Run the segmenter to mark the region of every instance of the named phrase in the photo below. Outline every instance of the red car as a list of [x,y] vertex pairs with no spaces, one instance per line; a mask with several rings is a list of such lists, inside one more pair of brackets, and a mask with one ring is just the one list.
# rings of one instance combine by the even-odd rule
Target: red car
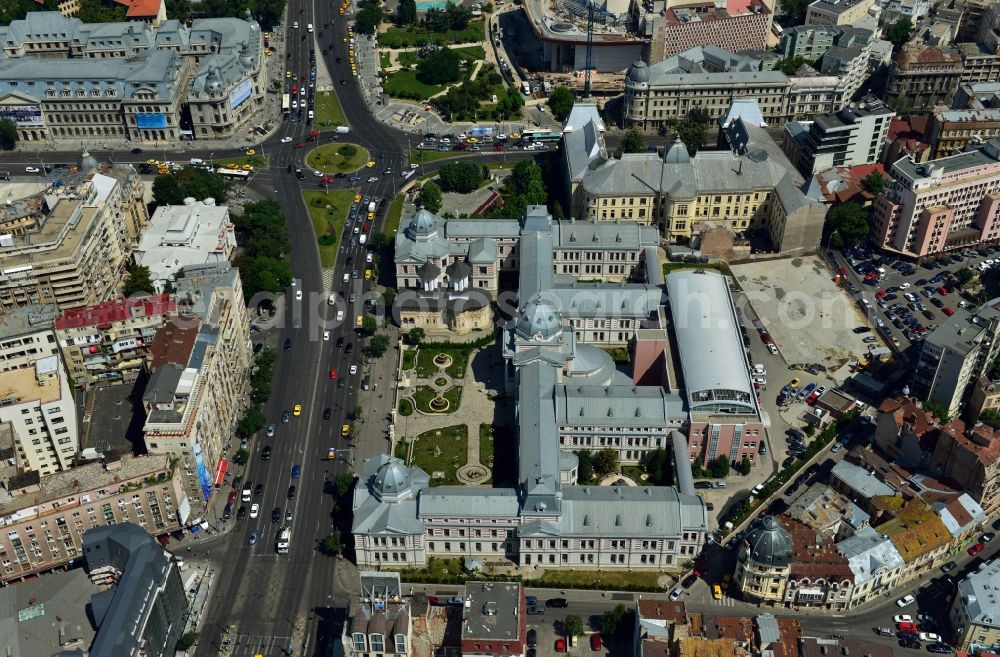
[[969,548],[967,551],[969,555],[973,556],[977,555],[985,549],[985,545],[982,543],[977,543]]
[[817,401],[819,396],[818,394],[814,392],[814,393],[810,394],[808,398],[804,401],[807,405],[811,406]]
[[365,222],[362,227],[362,232],[367,233],[369,230],[371,226],[369,222]]
[[321,176],[320,179],[319,183],[326,183],[333,184],[334,182],[334,178],[330,176]]
[[303,142],[299,142],[295,144],[294,148],[297,149],[302,149],[305,147],[305,143]]
[[232,505],[236,503],[237,501],[237,493],[235,490],[231,491],[228,497],[228,504]]
[[299,15],[304,15],[304,9],[302,8],[300,8],[299,13]]
[[556,640],[554,646],[555,652],[560,653],[566,653],[566,641],[561,638]]
[[917,632],[918,630],[917,626],[911,622],[901,622],[897,623],[897,627],[898,631],[903,632]]
[[707,572],[708,568],[708,563],[704,560],[699,560],[695,565],[693,572],[696,577],[702,577]]
[[500,144],[498,144],[493,147],[493,151],[500,152],[504,151],[504,146]]
[[292,85],[291,89],[291,93],[292,95],[296,95],[298,91],[296,86],[294,85]]
[[602,647],[602,641],[600,633],[595,633],[590,636],[590,642],[591,650],[596,651],[600,651]]
[[337,371],[336,368],[331,368],[330,373],[330,378],[331,380],[336,379],[337,375]]
[[948,316],[953,316],[954,314],[954,310],[949,307],[944,307],[942,310],[943,313]]
[[948,289],[942,286],[937,288],[938,293],[943,296],[948,296]]

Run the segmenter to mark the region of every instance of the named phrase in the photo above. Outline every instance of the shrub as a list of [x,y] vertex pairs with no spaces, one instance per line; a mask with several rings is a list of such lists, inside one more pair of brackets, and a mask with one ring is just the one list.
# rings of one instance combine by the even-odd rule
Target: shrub
[[350,158],[357,154],[358,150],[356,146],[349,144],[344,144],[337,150],[338,154],[345,158]]

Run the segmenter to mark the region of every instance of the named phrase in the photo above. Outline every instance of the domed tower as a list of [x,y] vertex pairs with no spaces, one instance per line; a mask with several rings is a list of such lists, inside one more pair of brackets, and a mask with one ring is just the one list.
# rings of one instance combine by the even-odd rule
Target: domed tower
[[669,147],[665,149],[663,160],[665,164],[685,164],[690,163],[690,156],[687,148],[678,135]]
[[397,458],[391,458],[378,469],[374,477],[372,493],[379,502],[399,502],[409,498],[414,493],[408,470],[401,460]]
[[646,118],[646,107],[650,85],[650,67],[643,61],[639,60],[633,63],[626,76],[625,83],[625,96],[624,103],[626,124],[635,124],[644,125]]
[[420,209],[413,216],[406,229],[409,238],[419,242],[427,242],[433,240],[438,236],[437,218],[433,213],[425,209]]
[[769,515],[753,522],[747,535],[739,549],[735,579],[745,597],[762,601],[780,602],[784,599],[785,591],[789,577],[794,544],[789,533],[774,516]]
[[563,333],[563,319],[561,314],[550,301],[536,295],[521,308],[515,330],[517,337],[534,342],[555,342]]

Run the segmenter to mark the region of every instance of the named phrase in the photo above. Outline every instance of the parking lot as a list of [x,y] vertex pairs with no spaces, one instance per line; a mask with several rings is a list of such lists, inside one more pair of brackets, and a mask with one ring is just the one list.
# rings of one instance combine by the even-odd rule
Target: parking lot
[[888,258],[881,258],[867,250],[859,248],[836,253],[834,257],[838,266],[847,276],[847,289],[860,299],[859,304],[867,304],[870,321],[884,339],[903,352],[919,342],[937,326],[946,321],[967,322],[975,308],[959,297],[956,273],[966,267],[977,272],[997,266],[993,261],[994,254],[1000,253],[1000,247],[988,247],[977,250],[967,250],[936,261],[915,266]]

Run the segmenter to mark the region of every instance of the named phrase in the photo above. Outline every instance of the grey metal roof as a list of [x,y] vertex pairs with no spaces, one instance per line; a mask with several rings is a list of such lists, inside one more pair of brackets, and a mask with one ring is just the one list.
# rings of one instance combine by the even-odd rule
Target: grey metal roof
[[572,182],[579,180],[593,161],[608,159],[599,127],[594,121],[590,121],[571,131],[564,131],[562,153],[569,178]]
[[643,255],[647,280],[649,285],[662,287],[665,281],[663,271],[659,261],[658,247],[654,245],[643,247]]
[[[403,466],[400,460],[382,453],[376,457],[365,459],[359,481],[355,487],[352,506],[353,512],[352,533],[414,534],[423,532],[423,526],[418,517],[418,505],[417,498],[420,492],[429,486],[429,476],[420,468]],[[394,492],[392,497],[383,497],[382,492],[376,489],[379,477],[386,468],[405,468],[409,487],[406,495],[398,495]]]
[[620,250],[634,251],[644,245],[657,245],[659,241],[658,230],[652,226],[645,226],[633,221],[570,221],[553,222],[552,227],[554,243],[561,249],[577,248],[581,249]]
[[574,486],[563,488],[564,513],[558,524],[561,535],[580,536],[660,537],[681,536],[685,532],[707,530],[707,512],[700,496],[679,494],[673,487],[634,486]]
[[749,552],[749,561],[753,564],[757,564],[769,568],[787,568],[791,563],[793,551],[793,543],[789,533],[774,516],[768,515],[761,518],[754,520],[744,541]]
[[447,238],[475,238],[479,237],[506,238],[516,237],[521,231],[520,223],[515,219],[478,219],[474,220],[452,219],[444,222]]
[[923,163],[915,163],[908,157],[902,157],[893,164],[893,174],[903,178],[911,183],[930,178],[934,172],[939,171],[946,175],[987,165],[995,165],[1000,159],[1000,140],[990,140],[984,144],[967,151]]
[[756,616],[755,620],[760,640],[761,646],[765,648],[771,644],[775,644],[781,641],[781,633],[775,615],[768,613],[763,613]]
[[594,427],[595,432],[602,426],[644,426],[665,434],[673,427],[680,426],[686,419],[683,399],[675,393],[669,393],[657,386],[621,386],[565,385],[555,387],[555,411],[556,422],[561,425]]
[[553,304],[565,318],[600,318],[649,319],[655,317],[658,309],[663,302],[663,289],[656,286],[640,284],[612,284],[587,283],[566,287],[551,287],[539,295]]
[[730,408],[731,412],[756,413],[754,394],[745,354],[726,279],[719,273],[709,270],[683,270],[668,274],[666,281],[689,409],[693,412],[703,409],[717,409],[723,406]]
[[518,294],[520,299],[525,302],[543,290],[547,290],[553,287],[553,240],[551,232],[527,231],[521,236],[520,247],[520,259],[521,263]]
[[880,480],[867,470],[850,462],[841,460],[837,462],[831,471],[831,476],[836,477],[853,490],[861,497],[866,499],[877,496],[895,495],[896,490]]
[[905,561],[893,544],[891,540],[883,537],[868,525],[859,530],[857,534],[837,543],[837,550],[848,559],[848,564],[855,576],[855,586],[858,586],[882,573],[886,573],[905,566]]
[[470,264],[484,264],[491,265],[497,262],[498,249],[496,239],[488,237],[481,237],[470,244],[467,257]]
[[995,628],[1000,628],[1000,597],[997,593],[1000,589],[1000,559],[984,562],[975,570],[967,575],[959,582],[956,598],[955,605],[964,608],[971,624]]
[[564,368],[564,380],[575,385],[598,385],[602,386],[623,385],[630,382],[627,376],[617,370],[616,365],[607,352],[594,345],[588,344],[576,344],[574,339],[573,345],[574,347],[568,360],[568,367]]
[[418,511],[419,518],[438,517],[498,517],[515,518],[518,514],[519,507],[516,490],[509,488],[489,488],[479,487],[473,488],[443,486],[424,490],[419,496]]
[[557,493],[561,487],[558,474],[558,455],[559,449],[553,398],[556,375],[555,368],[540,362],[534,362],[521,367],[518,372],[519,381],[517,415],[519,429],[518,454],[519,481],[525,493],[524,509],[534,514],[545,512],[559,514],[559,500]]

